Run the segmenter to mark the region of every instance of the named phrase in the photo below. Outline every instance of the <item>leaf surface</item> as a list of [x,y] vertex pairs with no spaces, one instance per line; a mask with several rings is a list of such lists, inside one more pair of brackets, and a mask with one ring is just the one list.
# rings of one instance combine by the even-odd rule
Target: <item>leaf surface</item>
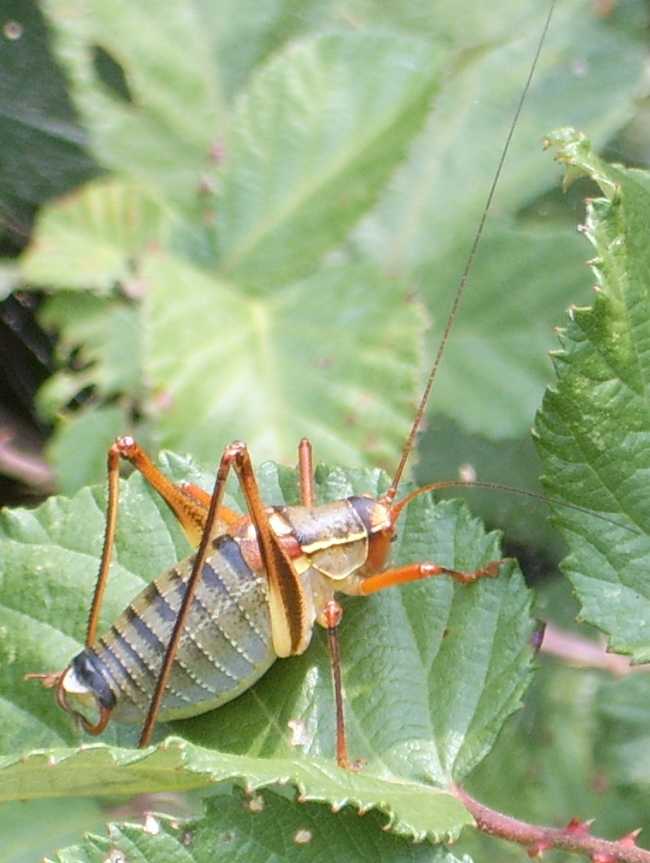
[[125,411],[119,406],[98,406],[85,411],[76,412],[65,422],[60,423],[47,445],[46,452],[49,460],[55,465],[58,488],[64,493],[72,494],[79,488],[83,486],[88,477],[101,475],[106,469],[107,451],[114,441],[128,426],[129,419]]
[[87,150],[87,140],[67,91],[65,80],[52,55],[48,31],[41,4],[16,2],[3,5],[2,30],[2,73],[0,80],[0,182],[2,193],[0,208],[3,228],[21,246],[28,233],[35,208],[44,202],[61,194],[96,175],[98,168]]
[[217,242],[221,253],[220,272],[260,293],[310,273],[322,254],[343,240],[350,228],[374,201],[425,117],[438,80],[438,56],[425,41],[378,34],[331,34],[296,44],[257,73],[237,104],[226,141],[220,205],[222,215],[216,224]]
[[[84,0],[82,16],[65,16],[65,3],[48,4],[57,44],[101,160],[118,174],[45,213],[24,267],[58,287],[87,285],[97,291],[143,289],[141,272],[157,243],[179,279],[148,280],[145,303],[154,317],[142,318],[136,346],[126,339],[116,355],[115,377],[133,357],[132,376],[124,378],[126,409],[141,420],[133,431],[212,462],[225,442],[239,436],[253,445],[256,457],[293,461],[296,441],[309,433],[326,460],[393,467],[417,393],[416,378],[435,349],[435,333],[421,352],[422,319],[404,308],[414,296],[424,301],[438,333],[446,315],[447,293],[457,281],[497,152],[533,52],[533,2],[506,16],[472,11],[471,34],[458,10],[428,4],[302,3],[300,15],[283,2],[218,14],[208,3],[188,2],[151,28],[137,26],[151,6],[125,9],[122,17],[101,0]],[[573,104],[580,105],[580,117],[609,137],[630,112],[642,55],[637,37],[644,12],[636,0],[602,22],[583,3],[573,0],[560,9],[506,170],[493,222],[433,392],[435,405],[470,430],[501,439],[525,434],[549,369],[543,357],[558,308],[585,295],[586,283],[578,239],[567,237],[564,217],[549,215],[548,200],[535,201],[554,182],[537,147],[544,131]],[[91,363],[65,376],[61,400],[102,382],[105,370]],[[219,47],[240,45],[248,33],[251,41],[230,79]],[[603,104],[604,73],[616,75],[616,98]],[[198,45],[191,57],[179,47],[184,42]],[[77,471],[75,482],[100,479]]]
[[[149,818],[144,826],[129,824],[110,824],[107,836],[89,835],[82,845],[59,852],[55,863],[103,863],[108,853],[121,851],[140,863],[217,863],[241,859],[256,863],[279,860],[311,862],[329,858],[357,863],[368,861],[387,863],[398,859],[415,863],[461,863],[458,858],[445,849],[423,845],[413,846],[378,830],[379,819],[371,814],[362,820],[352,811],[333,813],[313,805],[296,806],[275,794],[266,792],[244,800],[238,795],[231,797],[218,796],[211,800],[203,817],[180,825],[168,819]],[[463,857],[462,863],[470,863],[469,857]]]
[[166,235],[166,224],[169,218],[163,207],[136,185],[119,180],[103,179],[93,182],[49,208],[44,209],[37,225],[38,240],[21,259],[22,276],[34,285],[52,288],[91,290],[97,294],[109,294],[118,281],[127,285],[136,281],[137,273],[134,263],[137,255],[149,244],[163,241]]
[[272,451],[289,463],[294,461],[299,438],[309,436],[319,458],[353,461],[361,449],[371,463],[393,466],[408,428],[417,381],[414,369],[417,365],[421,319],[420,308],[405,297],[395,309],[397,287],[376,270],[362,266],[332,266],[265,299],[248,298],[220,279],[207,277],[188,265],[161,255],[151,255],[142,270],[148,287],[144,310],[148,338],[144,346],[144,370],[157,395],[159,428],[165,446],[186,448],[215,464],[224,445],[237,438],[245,439],[256,459]]
[[338,809],[350,805],[362,813],[376,809],[385,816],[384,821],[392,832],[413,840],[451,841],[457,837],[462,827],[473,823],[473,819],[458,800],[447,792],[417,783],[391,782],[364,773],[350,774],[337,768],[333,761],[289,759],[263,759],[219,753],[195,746],[177,737],[169,737],[155,750],[131,750],[95,744],[77,749],[64,749],[35,752],[18,760],[3,758],[0,762],[4,799],[24,799],[32,796],[127,795],[163,790],[177,792],[231,781],[253,791],[271,785],[289,785],[303,801],[325,802]]
[[[432,398],[436,409],[459,421],[465,429],[497,440],[526,434],[552,371],[543,354],[553,346],[552,326],[559,308],[587,300],[589,284],[578,239],[570,234],[574,215],[557,208],[556,218],[548,191],[557,185],[557,176],[541,151],[545,132],[567,122],[586,127],[599,146],[634,112],[643,47],[624,17],[603,20],[582,0],[570,0],[557,6],[500,180],[486,230]],[[547,6],[532,2],[504,12],[508,21],[521,13],[522,23],[503,32],[503,19],[478,23],[479,42],[452,64],[424,128],[377,206],[356,233],[363,252],[398,279],[415,279],[433,321],[432,354],[442,333],[489,188],[542,28]],[[455,5],[441,10],[438,26],[450,28],[460,42],[463,18]],[[610,103],[603,93],[617,93]]]
[[[413,836],[450,837],[468,820],[463,808],[444,789],[471,770],[489,750],[505,718],[518,706],[529,676],[531,657],[529,595],[512,563],[502,564],[500,576],[462,589],[443,577],[347,604],[342,634],[349,742],[352,753],[367,762],[360,774],[341,771],[333,763],[334,717],[326,642],[319,631],[305,655],[277,662],[253,689],[216,712],[174,724],[174,733],[183,735],[146,751],[99,746],[73,749],[83,739],[54,704],[51,693],[21,679],[24,671],[48,671],[64,666],[79,649],[101,546],[102,493],[85,489],[70,500],[54,498],[36,511],[5,512],[2,527],[1,611],[4,630],[0,737],[5,758],[2,786],[7,797],[118,793],[198,787],[219,779],[235,779],[263,785],[286,779],[311,799],[380,808],[398,832]],[[144,491],[137,475],[124,485],[114,566],[102,615],[104,627],[145,582],[184,555],[185,542],[164,505]],[[398,563],[425,558],[468,569],[500,556],[496,542],[453,501],[435,507],[428,499],[411,506],[393,555]],[[378,471],[351,473],[320,467],[316,477],[323,500],[363,491],[375,493],[387,483]],[[265,500],[293,502],[296,494],[294,473],[268,464],[259,470]],[[137,728],[112,724],[104,735],[108,743],[134,744]],[[207,477],[176,457],[167,461],[172,475],[206,483]],[[45,747],[27,757],[14,754]],[[169,730],[158,728],[158,740]]]
[[214,166],[209,154],[222,122],[221,103],[210,52],[209,29],[205,27],[201,10],[193,3],[174,4],[162,16],[155,0],[134,4],[121,0],[117,4],[103,0],[83,0],[71,16],[66,0],[49,0],[45,5],[55,36],[54,47],[68,75],[74,98],[92,142],[94,152],[102,166],[119,172],[155,192],[187,214],[200,209],[201,182]]
[[561,349],[554,357],[557,381],[547,392],[536,426],[549,491],[555,496],[602,513],[617,523],[608,524],[566,509],[557,509],[556,517],[565,534],[571,552],[564,565],[582,605],[581,616],[608,634],[611,649],[631,655],[636,662],[650,661],[650,589],[647,576],[650,553],[650,507],[646,493],[650,436],[650,416],[648,410],[648,381],[650,377],[650,255],[645,239],[650,221],[650,176],[644,172],[609,166],[596,157],[585,137],[566,128],[552,136],[560,160],[568,164],[569,178],[586,173],[598,183],[606,196],[589,204],[585,233],[596,249],[593,270],[599,286],[593,307],[573,309],[567,330],[561,333]]
[[[589,281],[584,262],[584,246],[575,232],[566,226],[544,230],[539,227],[502,222],[488,227],[472,277],[472,288],[464,301],[463,312],[454,328],[432,400],[436,412],[455,417],[462,428],[491,440],[527,435],[551,369],[547,354],[553,342],[552,328],[558,313],[572,301],[589,298]],[[435,291],[454,284],[463,265],[463,256],[459,249],[442,258],[438,265],[436,279],[427,282]],[[429,336],[429,353],[433,355],[435,339]],[[447,307],[443,304],[436,320],[441,321]]]
[[0,808],[0,830],[2,831],[4,863],[32,863],[36,860],[42,861],[48,855],[77,841],[88,829],[102,831],[107,818],[99,800],[83,799],[76,799],[73,806],[67,799],[40,799],[42,800],[4,802]]
[[59,336],[56,348],[59,359],[66,364],[67,368],[52,375],[38,393],[38,408],[47,418],[51,418],[86,388],[95,387],[98,397],[112,398],[126,391],[135,394],[141,385],[142,374],[140,356],[141,324],[139,307],[121,298],[101,297],[90,294],[81,295],[71,291],[63,291],[45,302],[40,318],[44,326],[57,332]]

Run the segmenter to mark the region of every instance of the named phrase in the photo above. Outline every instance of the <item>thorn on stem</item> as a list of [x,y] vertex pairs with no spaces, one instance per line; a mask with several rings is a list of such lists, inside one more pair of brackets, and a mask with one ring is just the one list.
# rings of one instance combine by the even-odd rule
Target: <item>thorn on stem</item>
[[568,823],[566,827],[567,832],[576,835],[585,836],[590,834],[592,825],[595,819],[582,820],[574,816]]
[[636,840],[642,829],[643,828],[638,828],[625,835],[619,840],[619,844],[623,845],[625,847],[636,847]]
[[545,851],[552,847],[552,842],[544,839],[541,839],[528,847],[527,852],[528,856],[533,859],[541,858]]

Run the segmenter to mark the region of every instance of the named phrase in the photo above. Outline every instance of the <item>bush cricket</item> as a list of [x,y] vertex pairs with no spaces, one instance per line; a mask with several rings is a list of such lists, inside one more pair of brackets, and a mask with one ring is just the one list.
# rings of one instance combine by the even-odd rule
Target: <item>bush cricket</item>
[[[388,490],[378,498],[359,495],[322,505],[315,505],[311,444],[304,438],[298,447],[299,506],[268,507],[263,503],[247,446],[237,440],[224,449],[211,494],[192,484],[173,484],[153,463],[131,436],[120,437],[108,451],[108,499],[103,551],[83,649],[61,673],[27,675],[54,689],[58,705],[76,717],[87,732],[100,735],[111,719],[142,724],[139,746],[148,746],[157,721],[198,715],[226,703],[253,685],[277,659],[301,654],[308,648],[316,622],[327,631],[336,708],[336,759],[340,767],[353,767],[346,740],[338,629],[343,611],[335,594],[363,596],[420,579],[445,575],[463,584],[499,575],[501,559],[472,571],[460,571],[425,560],[394,568],[386,565],[400,515],[417,495],[452,486],[495,486],[485,483],[458,480],[428,484],[400,498],[399,488],[463,294],[516,124],[528,92],[552,14],[552,3],[502,152],[433,364]],[[98,638],[97,625],[108,577],[118,515],[118,483],[120,461],[128,460],[170,507],[197,552],[152,581],[131,603],[105,634]],[[247,503],[244,516],[223,505],[226,481],[233,470]],[[222,661],[226,654],[237,663]]]

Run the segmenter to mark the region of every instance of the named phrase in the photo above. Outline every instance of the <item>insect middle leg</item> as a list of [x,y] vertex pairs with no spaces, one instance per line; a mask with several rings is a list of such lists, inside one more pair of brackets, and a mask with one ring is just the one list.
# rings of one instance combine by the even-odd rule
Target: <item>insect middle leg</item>
[[[326,629],[331,667],[336,713],[336,757],[339,766],[349,769],[353,766],[349,759],[345,726],[339,635],[339,627],[343,614],[343,608],[336,599],[332,598],[327,603],[317,619],[320,625]],[[310,507],[314,505],[312,448],[310,441],[305,438],[301,440],[299,447],[298,470],[301,504]]]
[[314,506],[314,491],[313,484],[314,480],[312,446],[311,443],[307,438],[303,438],[300,442],[298,450],[298,476],[301,502],[303,506],[310,507]]

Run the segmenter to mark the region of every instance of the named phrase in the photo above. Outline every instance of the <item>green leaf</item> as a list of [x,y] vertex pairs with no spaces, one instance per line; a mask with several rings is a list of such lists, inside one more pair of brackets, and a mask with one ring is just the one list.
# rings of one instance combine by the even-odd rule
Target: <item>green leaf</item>
[[[644,47],[624,19],[600,19],[583,0],[569,0],[557,6],[500,180],[493,208],[471,277],[460,317],[454,329],[434,392],[435,406],[469,430],[494,438],[516,437],[527,432],[551,370],[543,355],[552,345],[551,324],[561,308],[587,299],[588,281],[577,239],[570,236],[569,219],[549,219],[549,201],[536,199],[557,184],[555,172],[540,150],[545,131],[567,121],[584,124],[600,145],[634,113]],[[443,331],[453,292],[460,278],[508,129],[527,74],[547,9],[534,1],[516,6],[526,24],[513,23],[505,35],[497,14],[481,45],[465,52],[446,79],[424,129],[378,205],[357,234],[363,253],[399,279],[415,279],[434,323],[434,345]],[[456,29],[466,20],[454,5],[442,10],[437,26],[455,28],[446,17],[456,18]]]
[[[338,28],[346,14],[340,7],[336,7],[327,0],[301,0],[298,11],[294,0],[260,0],[253,4],[243,4],[237,0],[221,0],[214,12],[217,22],[214,27],[214,56],[219,69],[219,78],[223,92],[230,102],[243,89],[254,69],[280,51],[291,38],[298,38],[323,27]],[[218,19],[229,22],[227,27],[219,26]]]
[[0,829],[2,837],[3,863],[33,863],[37,860],[43,860],[46,854],[54,854],[55,850],[76,841],[87,830],[102,830],[106,817],[99,802],[95,800],[75,799],[72,806],[70,799],[46,799],[29,801],[4,802],[0,808]]
[[[615,738],[602,730],[601,704],[609,710],[619,698],[618,687],[627,685],[628,679],[610,685],[606,674],[583,668],[572,668],[551,660],[544,660],[524,709],[505,729],[496,746],[467,784],[467,788],[473,796],[492,808],[531,824],[564,824],[569,816],[583,820],[594,819],[593,833],[613,840],[639,828],[648,830],[647,784],[635,790],[623,776],[626,770],[633,768],[635,756],[640,774],[648,767],[648,740],[640,725],[627,729],[632,737],[626,747],[623,725]],[[508,846],[479,831],[464,831],[455,853],[467,852],[476,860],[498,860],[502,863],[521,863],[525,853],[521,847]],[[607,723],[613,729],[616,712],[611,710],[612,721]]]
[[139,407],[142,387],[141,352],[141,310],[138,304],[121,297],[106,297],[69,291],[62,291],[44,302],[40,310],[40,324],[57,333],[56,354],[63,368],[51,375],[37,393],[36,403],[40,414],[48,420],[54,419],[58,421],[46,448],[48,458],[54,467],[59,489],[67,495],[103,477],[106,463],[106,451],[115,438],[133,425],[132,415]]
[[338,769],[333,760],[265,759],[220,753],[195,746],[178,737],[169,737],[155,750],[131,750],[95,744],[77,749],[55,749],[14,758],[0,758],[0,771],[3,781],[0,799],[23,799],[35,796],[114,795],[131,795],[157,790],[179,791],[234,782],[248,789],[256,790],[273,784],[288,785],[297,792],[301,801],[327,802],[337,810],[348,805],[363,813],[375,809],[384,815],[383,822],[395,834],[412,840],[453,841],[462,827],[473,824],[473,819],[458,800],[447,792],[422,784],[388,781],[364,772],[354,774]]
[[318,458],[354,463],[359,460],[393,467],[409,426],[417,384],[416,370],[422,316],[416,303],[403,302],[396,306],[396,295],[404,297],[397,286],[375,270],[360,266],[332,266],[263,300],[246,297],[228,284],[163,255],[149,255],[141,274],[148,286],[144,309],[145,332],[144,369],[159,408],[152,404],[149,413],[155,415],[163,445],[190,450],[195,456],[216,464],[221,448],[235,438],[246,440],[257,459],[273,456],[290,463],[295,461],[298,440],[305,434],[312,439]]
[[[483,435],[466,433],[462,427],[439,414],[433,414],[420,438],[418,451],[419,459],[415,469],[416,482],[422,485],[434,481],[441,481],[473,476],[482,481],[504,484],[543,496],[543,489],[539,480],[540,464],[534,444],[529,433],[516,439],[508,439],[495,442]],[[488,525],[507,525],[507,543],[518,543],[533,554],[538,553],[537,565],[533,571],[544,570],[554,559],[558,561],[567,551],[560,535],[546,516],[549,510],[543,501],[493,488],[451,488],[440,493],[444,497],[462,497],[472,511]]]
[[21,245],[28,230],[36,206],[55,196],[60,195],[96,174],[98,168],[85,150],[86,141],[66,90],[65,78],[53,60],[41,4],[16,1],[2,6],[2,75],[0,81],[0,175],[2,227]]
[[[233,286],[161,252],[143,255],[138,277],[145,296],[141,305],[122,299],[63,292],[46,303],[40,320],[61,335],[57,353],[66,366],[47,381],[38,394],[39,410],[49,418],[65,411],[50,452],[66,492],[102,477],[103,451],[110,434],[133,430],[127,409],[130,404],[156,427],[158,440],[164,445],[188,450],[215,464],[220,450],[234,438],[246,439],[256,458],[273,456],[294,462],[299,437],[310,435],[319,458],[365,461],[393,469],[409,428],[418,384],[417,371],[424,317],[418,304],[404,295],[404,290],[376,270],[362,266],[333,266],[264,300],[246,297]],[[88,454],[86,468],[74,462],[78,420],[81,431],[96,425],[102,434],[83,445]],[[91,417],[95,406],[76,419],[70,405],[77,398],[87,399],[90,390],[102,416]],[[117,407],[111,401],[122,393],[123,426],[115,429]]]
[[[43,210],[37,224],[38,241],[29,248],[21,260],[21,272],[24,279],[34,285],[55,288],[87,290],[105,294],[111,292],[118,282],[135,287],[137,276],[136,258],[148,244],[164,241],[168,217],[161,206],[134,184],[118,180],[102,179],[86,185],[83,189]],[[76,297],[72,302],[80,303]]]
[[643,672],[602,686],[598,693],[597,714],[602,724],[602,730],[598,744],[603,764],[614,781],[624,786],[638,785],[647,801],[647,788],[650,784],[649,715],[650,678]]
[[[528,0],[525,27],[515,23],[504,39],[502,18],[491,25],[498,33],[483,36],[484,43],[462,58],[440,93],[422,134],[382,200],[368,238],[380,259],[395,272],[416,270],[426,277],[431,296],[438,296],[436,270],[444,256],[460,247],[467,253],[510,122],[527,75],[547,10],[533,0]],[[543,133],[569,117],[593,130],[593,137],[601,144],[633,114],[644,48],[641,40],[624,26],[625,21],[600,18],[583,0],[568,0],[556,8],[498,188],[497,202],[502,217],[514,215],[555,184],[555,173],[540,153]],[[447,8],[447,15],[457,19],[456,27],[463,25],[455,6]],[[606,91],[618,94],[610,101],[602,101]],[[630,4],[644,16],[643,5]]]
[[[598,631],[574,623],[578,605],[567,580],[559,577],[538,582],[535,611],[543,618],[568,629],[564,633],[573,644],[575,663],[553,657],[544,651],[539,655],[534,684],[527,695],[525,707],[508,723],[492,751],[465,784],[469,793],[490,807],[533,824],[558,824],[569,817],[595,820],[594,833],[614,840],[641,826],[644,833],[650,825],[646,787],[631,788],[627,772],[638,766],[638,776],[648,772],[648,705],[650,701],[650,677],[641,670],[618,681],[601,669],[578,666],[600,642]],[[468,851],[475,860],[522,861],[522,848],[509,848],[478,831],[465,831],[455,852]]]
[[573,309],[567,330],[561,334],[562,349],[555,355],[556,385],[547,392],[537,422],[538,446],[544,465],[547,489],[556,497],[600,512],[617,523],[612,525],[566,509],[557,509],[557,517],[571,550],[564,566],[582,605],[581,617],[607,632],[611,649],[631,655],[636,663],[650,659],[650,591],[647,580],[650,513],[646,491],[648,467],[647,450],[650,443],[647,383],[650,373],[646,344],[650,333],[650,255],[645,239],[650,221],[650,176],[644,172],[609,166],[593,155],[588,140],[569,129],[552,135],[559,159],[570,166],[570,177],[577,172],[590,174],[608,197],[589,204],[585,234],[597,249],[593,269],[599,285],[593,307]]
[[[588,298],[589,281],[584,262],[584,247],[576,233],[566,227],[549,229],[493,223],[487,230],[472,276],[473,290],[469,291],[445,356],[445,366],[437,380],[433,401],[436,411],[454,417],[463,429],[493,440],[528,434],[531,421],[551,374],[547,354],[553,342],[552,327],[558,315],[570,302]],[[459,247],[438,261],[436,280],[428,282],[435,291],[435,285],[452,285],[463,267],[463,251]]]
[[[393,836],[383,834],[378,828],[381,820],[372,813],[362,820],[350,809],[336,814],[314,805],[297,806],[275,794],[266,792],[244,800],[240,795],[214,798],[208,803],[206,814],[201,818],[181,824],[168,819],[150,817],[146,825],[109,824],[107,836],[88,836],[82,845],[59,852],[56,859],[60,863],[104,863],[107,853],[121,851],[131,860],[147,863],[228,863],[234,859],[244,859],[252,863],[265,863],[270,860],[311,862],[326,859],[356,863],[371,861],[382,863],[406,859],[414,863],[460,863],[459,859],[444,849],[421,845],[414,847]],[[464,857],[462,863],[472,863],[470,858]]]
[[[533,2],[508,18],[474,12],[471,33],[454,10],[418,4],[309,3],[299,13],[284,4],[233,12],[232,21],[203,4],[185,2],[186,16],[177,27],[177,9],[168,22],[180,39],[199,22],[203,31],[196,57],[179,60],[164,37],[160,55],[170,66],[164,95],[155,90],[151,45],[137,51],[146,33],[116,35],[143,7],[104,27],[101,0],[84,0],[85,16],[61,18],[53,1],[56,28],[83,103],[98,91],[97,124],[118,114],[174,142],[178,126],[156,126],[160,117],[181,116],[194,127],[185,86],[203,62],[214,75],[227,78],[217,46],[238,43],[238,34],[258,33],[242,62],[238,100],[217,131],[230,141],[221,155],[222,186],[178,217],[179,201],[154,156],[140,172],[136,128],[115,141],[115,168],[138,182],[113,180],[138,194],[142,185],[174,215],[170,226],[141,204],[134,234],[159,241],[166,256],[183,256],[210,273],[187,292],[194,299],[202,285],[201,320],[191,314],[193,306],[168,278],[158,298],[156,284],[147,284],[154,316],[138,333],[139,345],[118,354],[119,368],[135,359],[125,401],[155,437],[171,447],[192,448],[203,461],[214,460],[224,441],[240,435],[254,444],[256,457],[294,460],[295,442],[306,433],[315,437],[319,455],[333,461],[394,465],[422,364],[419,341],[422,323],[403,300],[423,296],[439,328],[447,306],[439,291],[455,283],[491,170],[487,153],[495,156],[532,53],[532,28],[522,26],[537,8]],[[641,13],[635,0],[603,22],[574,2],[563,4],[553,29],[532,109],[510,159],[499,225],[486,240],[464,308],[450,342],[433,396],[442,410],[490,436],[519,437],[527,431],[547,370],[542,355],[550,339],[549,322],[586,287],[576,241],[540,225],[540,209],[528,210],[525,223],[514,215],[552,181],[541,172],[537,143],[570,94],[608,136],[628,114],[640,61],[639,48],[624,17]],[[57,261],[59,243],[67,266],[53,267],[41,256],[41,273],[106,290],[113,278],[123,279],[127,290],[145,285],[137,277],[143,243],[117,231],[105,199],[97,223],[82,212],[44,215],[43,225],[60,224],[58,239],[39,229],[30,260],[37,261],[39,244]],[[126,75],[127,95],[112,92],[89,58],[95,44],[117,59]],[[431,109],[428,99],[441,40],[462,52],[453,68],[448,62],[440,100]],[[215,287],[218,248],[228,257],[241,239],[254,237],[261,243]],[[604,106],[600,64],[593,62],[592,53],[616,57],[617,97]],[[62,401],[94,383],[92,367],[85,366],[78,385],[64,376],[48,394]],[[356,360],[371,332],[384,365]],[[292,296],[294,274],[309,271],[291,314],[279,308]],[[364,274],[349,292],[330,287],[360,271]],[[381,205],[354,235],[351,231],[384,190]],[[307,99],[303,114],[298,99],[280,98],[290,85]],[[294,209],[296,188],[318,193],[301,199],[307,209]],[[370,292],[381,294],[376,313],[367,315]],[[385,343],[397,356],[390,358],[382,340],[387,328],[400,339]],[[320,92],[306,72],[328,76]],[[154,42],[167,22],[145,29]],[[334,186],[317,186],[331,167]],[[242,338],[231,352],[224,351],[236,331]],[[169,163],[179,166],[188,154],[176,153]],[[412,146],[427,112],[430,123]],[[65,244],[72,225],[78,246]],[[281,286],[273,280],[276,267],[285,274]],[[251,303],[251,275],[260,307]],[[254,64],[280,51],[253,73]],[[206,372],[192,357],[208,359]],[[304,41],[284,45],[297,32]],[[189,270],[178,283],[194,283]],[[260,220],[285,213],[286,221]],[[321,274],[319,257],[330,249]],[[279,349],[262,355],[265,342]],[[387,134],[394,120],[400,134]],[[223,281],[235,297],[223,296]],[[405,159],[400,176],[391,171]],[[410,316],[410,325],[391,325]],[[88,224],[102,230],[89,236]],[[111,134],[100,139],[111,148]],[[534,134],[526,127],[536,117]]]
[[292,46],[257,74],[237,106],[226,145],[219,219],[215,228],[222,257],[220,271],[261,293],[311,272],[321,255],[338,243],[373,202],[424,119],[438,79],[437,59],[428,43],[386,35],[327,35]]
[[[392,33],[403,36],[425,38],[433,44],[448,45],[478,44],[503,37],[505,33],[518,27],[529,26],[530,8],[523,2],[514,10],[509,0],[491,3],[489,9],[479,7],[471,0],[456,3],[452,9],[447,3],[427,0],[398,0],[388,3],[377,0],[349,0],[333,3],[328,0],[302,0],[297,14],[294,0],[262,0],[250,5],[233,0],[221,0],[218,13],[228,22],[228,27],[215,27],[215,52],[223,91],[231,96],[241,92],[255,69],[290,41],[318,32],[345,30],[357,33],[370,32]],[[469,15],[472,21],[471,29],[465,25]]]
[[119,406],[99,406],[75,413],[64,422],[59,423],[55,432],[48,442],[46,450],[48,459],[56,468],[57,487],[65,494],[70,494],[102,475],[106,468],[106,453],[115,439],[127,426],[128,421],[126,411]]
[[49,418],[64,407],[87,387],[94,387],[98,396],[111,397],[127,392],[135,395],[141,386],[142,373],[140,359],[140,311],[137,305],[120,298],[108,298],[77,294],[73,292],[62,292],[45,302],[40,314],[40,323],[46,328],[57,332],[57,358],[68,367],[64,370],[54,374],[38,393],[38,405],[41,412]]
[[[0,605],[3,628],[2,691],[8,694],[0,705],[0,751],[7,754],[1,786],[7,797],[174,790],[240,777],[256,786],[287,780],[311,799],[379,808],[388,815],[395,830],[412,836],[452,836],[468,818],[453,796],[439,791],[471,770],[489,750],[505,718],[518,706],[528,680],[531,661],[529,595],[513,563],[503,563],[500,576],[463,589],[443,577],[348,603],[341,634],[349,743],[354,757],[364,757],[367,766],[358,774],[339,770],[333,760],[335,725],[326,642],[319,630],[305,655],[277,662],[253,689],[211,714],[173,724],[182,737],[145,751],[109,748],[51,749],[30,756],[12,755],[37,747],[68,746],[83,738],[56,707],[51,693],[21,679],[24,673],[64,667],[80,648],[102,542],[102,493],[85,489],[70,500],[54,498],[35,511],[5,512],[2,522]],[[115,559],[100,625],[106,626],[144,583],[185,554],[186,545],[165,505],[144,490],[140,476],[133,476],[123,487]],[[396,563],[430,559],[467,570],[500,556],[495,535],[487,535],[459,504],[419,499],[410,506],[393,553]],[[377,494],[387,483],[378,471],[347,472],[320,467],[316,483],[323,500],[363,491]],[[266,501],[295,500],[296,488],[292,472],[268,464],[257,473]],[[133,746],[137,728],[111,725],[104,739]],[[172,476],[210,482],[191,465],[175,459],[170,462]]]
[[[139,305],[120,297],[99,297],[91,294],[63,291],[43,303],[40,313],[40,322],[47,328],[58,332],[57,357],[64,367],[50,376],[38,392],[36,402],[40,414],[49,420],[56,418],[58,422],[46,448],[48,458],[54,466],[59,489],[68,495],[87,484],[101,479],[105,471],[107,449],[116,437],[132,425],[132,414],[130,408],[137,407],[142,381],[140,361],[141,313]],[[125,392],[129,393],[130,399],[115,400]]]
[[21,282],[18,268],[14,261],[8,258],[0,258],[0,301],[4,300],[10,294],[19,286]]
[[[74,99],[90,136],[94,152],[101,164],[136,180],[188,212],[194,212],[200,205],[202,181],[210,168],[210,151],[217,133],[223,122],[210,49],[210,28],[204,27],[203,14],[198,5],[186,2],[175,4],[162,15],[156,0],[145,0],[137,4],[99,0],[83,0],[71,16],[66,0],[47,0],[45,7],[55,36],[54,47],[69,77]],[[101,59],[110,72],[102,75]]]

